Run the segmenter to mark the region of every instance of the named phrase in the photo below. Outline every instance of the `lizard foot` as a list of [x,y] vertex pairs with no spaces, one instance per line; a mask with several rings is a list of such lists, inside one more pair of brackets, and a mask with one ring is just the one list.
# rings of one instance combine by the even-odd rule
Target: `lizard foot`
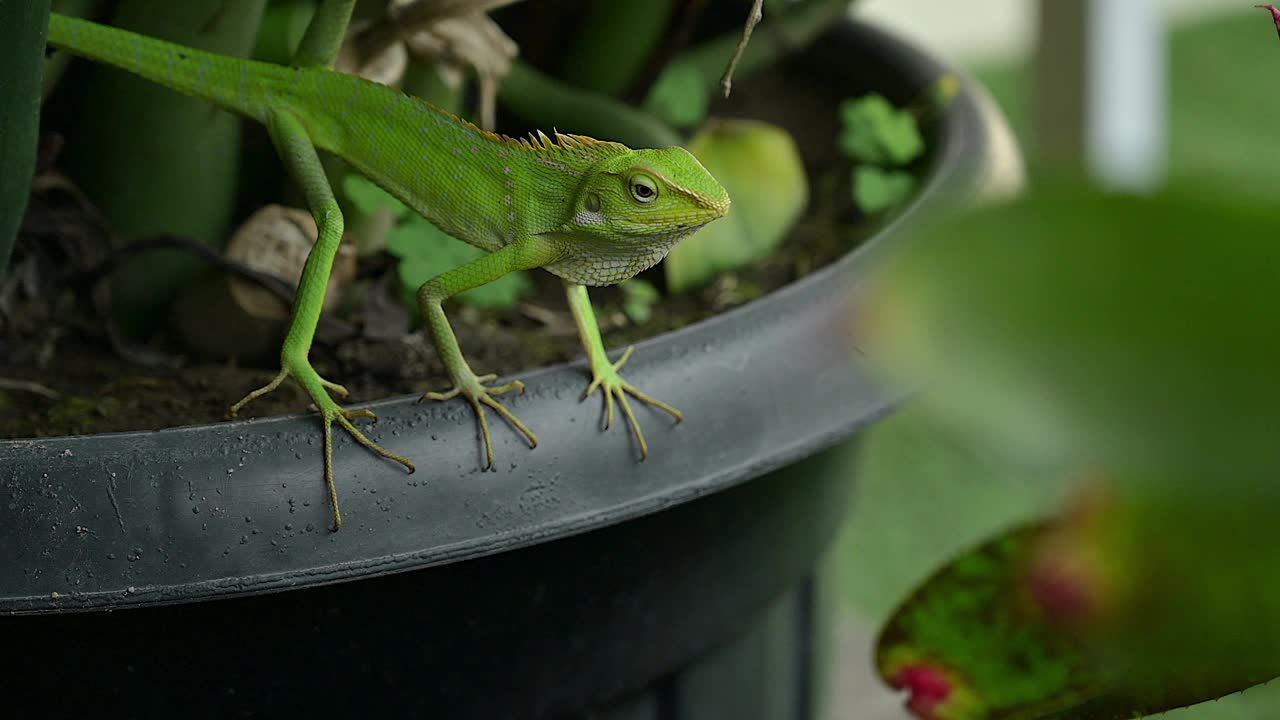
[[487,406],[495,411],[526,438],[531,448],[537,447],[537,439],[534,433],[519,419],[493,397],[513,390],[523,394],[525,389],[524,384],[518,380],[494,387],[487,387],[483,384],[496,380],[497,376],[493,374],[477,376],[467,368],[464,373],[460,373],[461,377],[455,377],[455,386],[447,392],[427,392],[422,396],[422,400],[446,401],[462,395],[469,401],[477,417],[480,427],[486,455],[485,470],[493,467],[494,455],[484,408]]
[[333,512],[334,532],[341,527],[341,517],[334,478],[332,458],[332,426],[335,422],[348,432],[356,442],[378,455],[404,465],[411,474],[415,469],[413,463],[406,458],[390,452],[367,438],[351,421],[356,418],[367,418],[376,420],[374,413],[369,409],[349,410],[341,407],[330,397],[330,392],[344,398],[349,394],[344,386],[322,379],[305,358],[299,361],[285,360],[283,368],[268,384],[251,392],[230,408],[229,414],[232,418],[246,405],[253,400],[275,390],[289,377],[293,377],[309,395],[321,414],[324,433],[324,474]]
[[593,379],[582,399],[586,400],[598,387],[602,390],[605,400],[605,415],[602,429],[608,429],[613,422],[615,397],[638,443],[642,462],[647,456],[647,444],[627,398],[628,393],[642,402],[662,410],[673,416],[677,424],[683,420],[682,414],[675,408],[640,391],[622,378],[619,372],[633,353],[634,347],[629,345],[617,363],[593,363]]

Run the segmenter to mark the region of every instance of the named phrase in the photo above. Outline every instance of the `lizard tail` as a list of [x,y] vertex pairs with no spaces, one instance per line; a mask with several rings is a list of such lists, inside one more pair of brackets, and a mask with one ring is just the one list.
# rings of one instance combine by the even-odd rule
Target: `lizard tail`
[[261,121],[266,117],[267,84],[286,69],[271,65],[202,51],[124,30],[54,13],[50,17],[47,41],[49,45],[82,57],[116,67],[184,94],[205,100],[223,109]]

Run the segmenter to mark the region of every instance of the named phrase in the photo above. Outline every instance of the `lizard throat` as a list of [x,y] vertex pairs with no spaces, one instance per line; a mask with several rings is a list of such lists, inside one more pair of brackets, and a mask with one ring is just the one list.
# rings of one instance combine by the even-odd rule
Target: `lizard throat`
[[588,286],[605,286],[615,284],[628,279],[658,263],[681,240],[692,233],[688,229],[676,233],[631,239],[627,246],[599,247],[575,247],[571,256],[546,266],[546,270],[573,283]]

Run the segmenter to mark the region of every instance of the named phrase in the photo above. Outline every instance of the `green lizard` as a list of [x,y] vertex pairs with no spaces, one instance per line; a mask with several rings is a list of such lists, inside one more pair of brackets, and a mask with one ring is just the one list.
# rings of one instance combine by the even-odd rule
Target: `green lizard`
[[331,70],[356,0],[321,0],[289,67],[212,54],[78,19],[52,14],[48,34],[49,45],[119,68],[264,124],[292,178],[300,185],[320,230],[304,266],[276,378],[231,406],[230,415],[290,378],[301,385],[319,410],[324,430],[324,474],[337,530],[341,525],[332,461],[332,426],[335,422],[369,450],[414,470],[412,462],[371,442],[351,421],[358,417],[374,418],[371,410],[345,410],[329,393],[345,398],[346,389],[319,376],[308,359],[332,265],[343,231],[343,218],[316,151],[331,152],[452,236],[489,252],[485,256],[428,280],[416,295],[430,335],[454,386],[448,393],[426,393],[423,399],[467,398],[477,417],[489,468],[494,458],[484,408],[497,412],[535,448],[537,436],[493,396],[525,389],[519,380],[488,387],[496,375],[477,376],[466,361],[441,306],[447,298],[515,271],[542,268],[561,278],[593,375],[583,400],[600,388],[605,400],[604,428],[612,424],[615,399],[637,439],[642,461],[648,449],[626,394],[683,419],[675,408],[636,389],[618,373],[632,352],[630,346],[616,363],[608,359],[585,287],[618,283],[659,262],[676,242],[728,212],[729,198],[723,187],[684,148],[632,149],[618,143],[559,133],[518,140],[486,131],[396,89]]

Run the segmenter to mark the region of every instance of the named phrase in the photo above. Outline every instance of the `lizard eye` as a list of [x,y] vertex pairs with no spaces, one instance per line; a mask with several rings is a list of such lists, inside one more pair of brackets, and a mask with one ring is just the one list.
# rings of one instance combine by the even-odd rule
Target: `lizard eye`
[[651,203],[658,197],[658,187],[656,182],[651,178],[645,175],[635,175],[630,180],[630,190],[633,197],[639,202],[645,204]]

